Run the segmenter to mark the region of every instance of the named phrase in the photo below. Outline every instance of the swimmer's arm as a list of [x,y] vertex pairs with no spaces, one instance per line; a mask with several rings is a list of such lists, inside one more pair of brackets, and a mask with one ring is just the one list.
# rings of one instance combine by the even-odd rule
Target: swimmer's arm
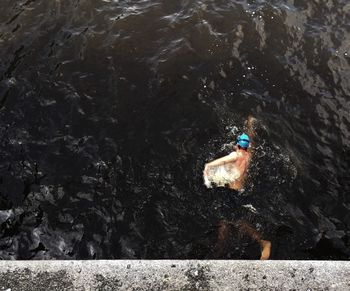
[[223,165],[229,163],[235,162],[237,159],[237,155],[232,155],[232,154],[215,160],[206,164],[206,168],[209,167],[214,166],[218,166]]
[[251,115],[249,115],[247,120],[246,122],[246,126],[247,132],[250,138],[250,146],[248,150],[248,151],[252,153],[254,148],[254,139],[256,134],[254,126],[254,124],[257,120]]

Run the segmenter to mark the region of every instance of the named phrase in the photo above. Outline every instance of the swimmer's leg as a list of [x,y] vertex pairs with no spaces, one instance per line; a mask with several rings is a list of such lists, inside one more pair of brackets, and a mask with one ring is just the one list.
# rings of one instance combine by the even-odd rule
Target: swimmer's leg
[[262,238],[259,242],[261,249],[261,255],[260,260],[268,260],[270,256],[271,250],[271,242],[267,240],[262,240]]
[[229,222],[225,220],[220,220],[218,224],[218,235],[216,244],[214,250],[215,248],[214,256],[217,258],[219,258],[223,256],[226,250],[227,244],[227,239],[229,235],[230,231],[230,226],[231,226]]
[[227,246],[227,240],[230,233],[230,227],[233,226],[241,233],[250,237],[260,245],[261,251],[261,255],[260,260],[265,260],[269,259],[271,251],[271,242],[267,240],[263,240],[261,234],[255,229],[247,222],[243,220],[240,220],[235,223],[230,221],[221,220],[218,225],[218,235],[217,242],[215,246],[215,257],[221,257],[225,253]]
[[239,220],[236,224],[237,229],[242,233],[249,236],[250,237],[260,245],[261,251],[261,255],[260,260],[265,260],[269,259],[271,251],[271,242],[267,240],[263,240],[261,234],[249,224],[245,221],[241,220]]

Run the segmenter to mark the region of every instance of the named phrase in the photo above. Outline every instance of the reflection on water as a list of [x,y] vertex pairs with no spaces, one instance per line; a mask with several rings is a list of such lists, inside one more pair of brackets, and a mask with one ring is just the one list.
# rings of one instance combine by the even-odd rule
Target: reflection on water
[[[50,258],[210,258],[215,244],[217,224],[220,219],[235,220],[244,218],[273,241],[272,259],[349,259],[350,193],[349,171],[350,157],[350,61],[349,31],[350,7],[347,1],[336,0],[328,1],[209,1],[84,1],[4,0],[0,17],[0,134],[0,177],[0,234],[1,258],[35,259]],[[231,141],[230,128],[236,126],[239,133],[248,114],[256,116],[261,123],[256,153],[245,193],[237,195],[222,189],[206,189],[201,182],[204,162],[228,152],[223,146]],[[237,235],[230,237],[226,258],[256,258],[260,254],[257,246]]]

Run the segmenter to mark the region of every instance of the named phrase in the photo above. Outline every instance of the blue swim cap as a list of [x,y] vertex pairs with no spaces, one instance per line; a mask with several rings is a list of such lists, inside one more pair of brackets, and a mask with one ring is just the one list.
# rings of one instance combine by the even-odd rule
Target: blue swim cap
[[248,135],[244,133],[242,135],[238,136],[236,143],[241,147],[245,149],[247,149],[249,146],[250,140]]

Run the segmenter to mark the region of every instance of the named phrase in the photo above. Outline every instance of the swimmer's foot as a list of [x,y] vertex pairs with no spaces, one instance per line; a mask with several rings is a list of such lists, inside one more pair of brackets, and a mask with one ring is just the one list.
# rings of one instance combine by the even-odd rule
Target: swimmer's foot
[[268,260],[270,256],[271,250],[271,242],[266,240],[260,240],[260,243],[259,241],[261,248],[261,256],[260,260]]

